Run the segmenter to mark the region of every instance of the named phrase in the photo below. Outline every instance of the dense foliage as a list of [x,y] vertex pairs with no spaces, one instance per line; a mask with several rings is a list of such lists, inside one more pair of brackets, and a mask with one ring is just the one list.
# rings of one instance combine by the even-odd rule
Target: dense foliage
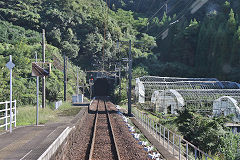
[[144,1],[140,0],[134,0],[130,1],[124,0],[113,0],[112,5],[113,9],[118,8],[122,8],[134,11],[136,17],[148,17],[148,24],[146,27],[140,28],[141,31],[153,36],[156,40],[158,47],[153,48],[154,57],[148,56],[146,60],[142,60],[150,74],[154,75],[169,76],[198,77],[215,77],[224,80],[230,80],[239,81],[240,75],[238,70],[240,62],[239,59],[240,54],[238,48],[239,44],[239,35],[240,29],[239,18],[240,2],[237,0],[231,0],[227,1],[223,0],[216,0],[208,1],[198,10],[192,14],[193,8],[197,8],[196,2],[200,2],[196,0],[178,0],[168,1],[167,10],[165,5],[166,1],[164,0],[157,1],[153,0],[148,0]]
[[[62,63],[61,57],[59,54],[68,56],[71,61],[76,65],[84,69],[100,69],[104,63],[106,69],[113,69],[115,61],[127,56],[128,49],[128,45],[124,44],[117,50],[117,40],[124,40],[141,41],[146,42],[141,46],[133,46],[133,53],[136,58],[146,57],[152,53],[149,47],[156,46],[154,38],[144,33],[139,32],[137,28],[144,26],[147,20],[143,18],[134,18],[133,12],[119,9],[117,11],[107,10],[106,4],[102,1],[90,0],[66,0],[62,1],[56,0],[43,0],[39,1],[35,0],[20,1],[12,0],[8,1],[0,0],[0,9],[1,19],[0,23],[1,27],[0,30],[1,36],[0,41],[2,66],[4,70],[2,84],[0,88],[2,93],[8,93],[8,87],[7,83],[8,73],[4,66],[7,61],[7,56],[12,54],[16,63],[15,73],[14,78],[18,78],[15,82],[16,88],[14,94],[18,100],[20,95],[25,100],[19,100],[24,104],[33,103],[35,90],[35,79],[32,78],[30,72],[31,64],[34,60],[35,50],[41,59],[41,48],[40,44],[41,38],[41,31],[43,27],[46,31],[47,44],[47,61],[52,61],[57,65],[59,60]],[[63,76],[58,66],[58,70],[53,70],[52,75],[48,80],[46,93],[49,100],[53,101],[61,98],[63,90],[62,87]],[[103,45],[104,43],[104,57],[102,56]],[[7,97],[1,97],[3,101]],[[56,56],[59,59],[56,63]],[[72,87],[67,87],[71,90]],[[104,41],[104,37],[107,39]]]
[[[1,21],[0,26],[1,37],[0,44],[0,65],[1,69],[0,76],[0,101],[9,100],[9,70],[4,66],[9,60],[9,55],[12,55],[14,64],[17,65],[13,69],[13,99],[16,99],[18,101],[18,105],[35,104],[36,102],[36,78],[31,76],[31,63],[35,61],[35,55],[37,52],[38,58],[38,62],[42,58],[41,53],[42,48],[40,43],[41,41],[41,36],[37,31],[28,30],[10,23]],[[53,63],[52,69],[51,76],[47,77],[46,82],[46,97],[49,102],[54,101],[62,99],[63,95],[63,71],[62,73],[63,59],[59,53],[59,49],[51,45],[47,44],[46,53],[46,61]],[[69,84],[68,85],[68,91],[69,95],[73,94],[75,89],[76,77],[76,73],[70,72],[71,73],[68,77]],[[69,68],[77,69],[73,65],[69,64]],[[84,80],[84,77],[80,78]],[[40,85],[41,88],[41,82]]]
[[[200,0],[171,0],[164,6],[167,0],[112,0],[108,9],[104,0],[26,0],[22,1],[12,0],[0,0],[0,97],[0,101],[8,100],[9,86],[9,72],[5,65],[9,59],[8,55],[13,55],[13,60],[16,65],[13,71],[13,95],[20,105],[36,103],[36,78],[31,77],[31,62],[35,62],[35,53],[39,54],[37,59],[41,59],[41,32],[44,27],[46,31],[47,46],[46,51],[46,61],[53,63],[51,76],[47,78],[47,101],[55,101],[63,98],[63,55],[67,56],[73,64],[69,63],[68,86],[68,96],[75,92],[76,74],[76,66],[89,70],[102,68],[103,63],[106,70],[113,70],[116,62],[127,56],[129,45],[123,42],[117,45],[117,41],[121,41],[144,42],[140,44],[133,44],[132,51],[134,59],[133,64],[133,78],[144,75],[194,77],[215,77],[222,80],[230,80],[239,81],[240,75],[238,69],[240,65],[240,56],[238,47],[240,43],[240,0],[212,0],[203,5],[200,9],[193,13],[194,4]],[[223,125],[225,118],[211,119],[187,111],[182,113],[179,117],[166,120],[177,127],[186,139],[208,152],[222,152],[227,157],[234,159],[236,155],[229,150],[229,145],[234,146],[236,141],[229,140],[237,138],[227,132]],[[126,92],[127,78],[122,79],[122,102],[126,103]],[[81,71],[81,83],[85,82],[85,76]],[[224,134],[229,138],[221,139]],[[123,69],[127,63],[122,63]]]
[[[153,0],[142,1],[138,0],[127,1],[123,0],[112,0],[108,10],[104,1],[88,0],[32,0],[20,1],[12,0],[8,1],[0,0],[1,28],[0,47],[2,56],[6,57],[14,46],[14,52],[21,52],[23,56],[19,53],[19,61],[25,61],[24,58],[34,59],[34,55],[28,56],[24,56],[25,52],[32,52],[36,50],[40,52],[40,37],[41,29],[45,27],[47,40],[54,50],[62,55],[67,55],[74,64],[86,69],[100,69],[104,63],[105,69],[113,69],[114,63],[122,58],[127,56],[128,46],[126,43],[120,43],[118,50],[117,45],[117,40],[125,41],[132,40],[132,42],[141,41],[145,43],[133,46],[132,50],[134,57],[134,73],[167,76],[198,77],[216,77],[223,80],[233,80],[238,81],[240,75],[238,68],[240,63],[238,47],[240,40],[239,18],[238,14],[240,2],[236,1],[227,1],[221,0],[208,2],[192,15],[191,11],[195,2],[190,0],[169,1],[166,8],[164,0],[157,1]],[[23,70],[21,77],[30,77]],[[58,97],[48,90],[52,97]],[[25,51],[20,51],[21,46],[28,46],[21,48]],[[7,84],[2,84],[2,89]],[[1,61],[7,62],[1,57]]]

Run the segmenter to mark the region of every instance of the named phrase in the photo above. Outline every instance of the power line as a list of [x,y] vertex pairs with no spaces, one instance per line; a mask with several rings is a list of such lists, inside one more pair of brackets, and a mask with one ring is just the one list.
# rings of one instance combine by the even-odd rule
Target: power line
[[[167,5],[169,1],[170,0],[168,0],[165,2],[164,3],[152,16],[148,19],[147,23],[151,21],[154,17],[154,16],[158,14],[161,9],[165,6],[166,6],[166,14],[171,12],[181,1],[179,1],[181,0],[177,1],[177,4],[176,2],[174,6],[169,9],[171,10],[167,10]],[[147,30],[151,29],[153,26],[153,24],[149,29],[149,26],[146,27],[148,27]],[[144,28],[147,26],[142,26],[144,27],[140,28],[140,31]]]
[[[108,16],[110,4],[110,0],[106,0],[106,16],[104,26],[104,41],[102,49],[102,54],[103,52],[102,59],[103,63],[102,64],[102,68],[104,71],[104,64],[105,54],[105,50],[106,36],[106,32],[108,28]],[[108,3],[109,1],[109,5]]]
[[139,2],[137,6],[136,11],[138,11],[140,4],[142,1],[143,0],[139,0]]
[[[9,26],[5,24],[5,22],[2,23],[9,29]],[[6,21],[1,15],[0,13],[0,17],[5,21]]]
[[[147,23],[152,20],[155,15],[166,5],[164,3],[152,16],[148,19]],[[139,32],[146,27],[147,26],[144,26],[140,28],[139,31]],[[166,2],[167,3],[169,0]]]
[[[171,12],[176,6],[177,8],[177,6],[181,1],[180,0],[176,3],[175,4],[175,5],[169,9],[166,13],[166,14]],[[147,29],[150,30],[152,28],[153,28],[154,25],[151,25],[151,27]],[[189,1],[188,0],[188,2],[189,2]]]
[[[189,5],[191,5],[191,3],[195,0],[191,0],[189,1],[188,2],[184,8],[181,12],[177,17],[176,19],[178,20],[175,21],[168,24],[170,25],[168,25],[163,29],[158,33],[160,34],[157,34],[156,39],[158,39],[166,30],[171,28],[173,24],[176,24],[174,23],[181,21],[179,20],[183,18],[183,15],[184,17],[188,10],[187,7],[188,9]],[[181,15],[182,13],[182,17]]]
[[156,14],[165,6],[167,2],[161,6],[149,19],[148,22],[153,19]]

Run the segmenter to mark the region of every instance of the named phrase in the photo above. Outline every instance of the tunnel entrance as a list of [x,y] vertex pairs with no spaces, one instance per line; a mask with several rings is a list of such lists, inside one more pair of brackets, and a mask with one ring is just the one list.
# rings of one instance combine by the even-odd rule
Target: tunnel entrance
[[99,78],[94,82],[93,89],[93,95],[94,97],[99,96],[110,96],[111,92],[110,94],[110,85],[108,79],[104,78]]

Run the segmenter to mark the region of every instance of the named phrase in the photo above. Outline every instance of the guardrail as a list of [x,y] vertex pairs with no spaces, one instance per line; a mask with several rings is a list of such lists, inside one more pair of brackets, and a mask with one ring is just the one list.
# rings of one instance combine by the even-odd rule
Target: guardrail
[[182,159],[187,160],[197,160],[201,159],[201,160],[205,158],[205,160],[215,160],[207,154],[200,150],[200,149],[181,137],[181,136],[173,132],[167,128],[160,124],[156,122],[144,113],[135,108],[134,107],[133,112],[133,113],[139,123],[141,123],[143,127],[149,131],[158,141],[160,143],[172,154],[180,160]]
[[62,101],[59,101],[55,102],[55,109],[57,109],[63,104]]
[[13,103],[13,105],[12,109],[11,113],[12,111],[12,116],[11,118],[10,116],[10,106],[9,108],[10,101],[2,102],[0,102],[0,128],[5,127],[5,130],[8,130],[8,125],[10,125],[10,117],[11,119],[11,121],[14,125],[15,128],[16,126],[16,100],[15,100],[11,102]]

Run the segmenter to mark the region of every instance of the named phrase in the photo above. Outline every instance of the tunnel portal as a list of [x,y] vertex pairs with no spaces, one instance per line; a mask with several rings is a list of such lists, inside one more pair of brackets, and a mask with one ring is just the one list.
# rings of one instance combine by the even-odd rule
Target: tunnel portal
[[110,83],[108,79],[104,78],[99,78],[94,82],[93,89],[93,95],[94,97],[99,96],[110,96],[111,92]]

